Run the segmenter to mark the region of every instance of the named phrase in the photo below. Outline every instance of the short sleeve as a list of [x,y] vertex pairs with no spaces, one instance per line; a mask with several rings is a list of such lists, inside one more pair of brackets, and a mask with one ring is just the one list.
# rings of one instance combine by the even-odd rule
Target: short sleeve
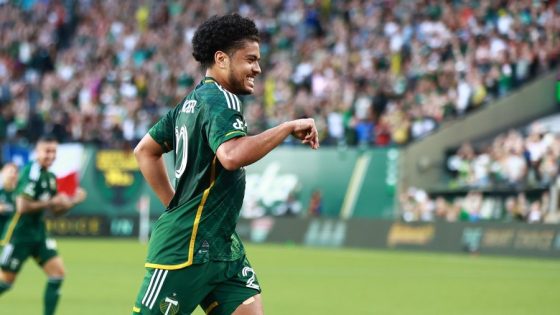
[[49,176],[50,174],[51,187],[51,191],[52,195],[56,195],[57,194],[59,190],[58,188],[58,184],[56,176],[54,173],[50,173]]
[[25,181],[21,186],[20,194],[28,199],[35,199],[34,197],[36,193],[36,189],[37,183],[36,181],[26,180]]
[[19,178],[17,187],[16,192],[17,190],[17,195],[20,195],[28,199],[35,200],[37,195],[37,187],[40,174],[40,167],[34,163],[30,167],[26,167],[22,172]]
[[164,152],[168,152],[174,149],[174,126],[175,110],[170,110],[167,114],[160,119],[148,132],[153,139],[161,146]]
[[233,138],[247,136],[247,125],[241,112],[234,109],[226,108],[221,108],[217,110],[208,111],[206,119],[208,123],[206,131],[210,146],[213,151],[216,152],[219,146],[223,143]]

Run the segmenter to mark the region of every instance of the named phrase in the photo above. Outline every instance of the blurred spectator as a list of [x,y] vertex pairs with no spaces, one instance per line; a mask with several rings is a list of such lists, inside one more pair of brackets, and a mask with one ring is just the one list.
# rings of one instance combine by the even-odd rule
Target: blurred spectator
[[441,207],[442,200],[440,200],[439,209],[438,208],[438,204],[434,203],[429,197],[426,191],[413,187],[409,187],[400,197],[400,203],[402,210],[402,216],[403,220],[408,222],[417,221],[433,221],[436,215],[443,215]]
[[[560,55],[560,7],[553,1],[455,1],[447,2],[403,1],[294,1],[258,0],[249,2],[205,1],[53,1],[14,1],[0,5],[0,140],[5,141],[34,140],[40,132],[53,132],[62,141],[83,141],[107,147],[132,146],[146,128],[184,97],[185,92],[201,79],[201,72],[191,57],[190,41],[196,26],[210,15],[235,12],[252,17],[261,31],[262,78],[254,96],[246,100],[244,112],[251,124],[249,129],[258,132],[280,121],[306,116],[315,118],[320,128],[321,138],[326,144],[369,145],[401,145],[430,134],[445,120],[465,114],[489,101],[503,96],[556,66]],[[479,186],[487,179],[472,178]],[[508,174],[515,183],[515,174]]]
[[310,216],[317,217],[322,215],[323,211],[323,203],[322,194],[320,190],[319,189],[315,189],[312,193],[309,203],[308,208],[308,215]]
[[[488,143],[482,144],[478,150],[469,142],[463,143],[458,150],[447,159],[447,168],[454,175],[448,185],[454,192],[465,192],[466,196],[454,198],[450,201],[437,197],[436,202],[436,216],[440,219],[446,218],[448,211],[453,211],[451,204],[460,203],[461,211],[460,219],[473,221],[478,216],[482,219],[495,219],[502,218],[509,221],[521,221],[533,223],[560,223],[560,214],[552,209],[549,193],[552,186],[558,185],[560,165],[560,131],[558,127],[559,115],[550,115],[518,130],[511,130],[497,136]],[[485,191],[490,196],[480,198],[478,191]],[[535,193],[539,191],[540,197],[536,198]],[[499,193],[509,195],[499,197]],[[532,194],[530,199],[526,194]]]
[[524,192],[516,193],[511,191],[509,196],[502,196],[490,194],[486,196],[480,191],[468,191],[464,194],[460,193],[452,194],[447,198],[441,195],[430,196],[423,190],[412,187],[400,196],[401,219],[408,222],[422,221],[426,222],[438,220],[448,222],[464,221],[473,222],[495,220],[528,222],[529,223],[539,223],[543,222],[554,223],[560,222],[559,212],[550,209],[550,195],[545,191],[538,197],[533,196],[529,200]]
[[543,210],[541,206],[540,200],[536,200],[536,201],[531,202],[527,216],[527,222],[530,223],[540,223],[543,221],[544,215]]
[[462,199],[461,206],[460,220],[465,221],[475,222],[480,220],[481,216],[481,211],[483,200],[482,193],[477,191],[471,191]]
[[523,221],[526,219],[528,210],[528,205],[526,197],[524,193],[519,193],[516,198],[513,198],[510,205],[509,206],[508,211],[509,216],[515,220],[519,221]]
[[539,123],[533,123],[528,128],[525,137],[521,131],[511,130],[504,134],[499,135],[478,154],[469,142],[462,144],[455,154],[450,156],[447,161],[447,168],[455,175],[450,184],[451,187],[468,188],[507,188],[544,187],[553,184],[558,176],[560,165],[560,134],[551,131]]
[[273,214],[277,216],[299,216],[302,212],[302,207],[301,203],[294,192],[290,192],[286,200],[279,205],[273,210]]

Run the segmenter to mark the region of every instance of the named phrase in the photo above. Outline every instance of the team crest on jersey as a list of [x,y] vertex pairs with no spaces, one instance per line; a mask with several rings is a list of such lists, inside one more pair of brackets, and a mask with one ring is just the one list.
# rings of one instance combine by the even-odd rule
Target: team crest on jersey
[[181,111],[183,113],[189,114],[190,113],[194,113],[194,109],[197,103],[197,101],[195,100],[185,100],[185,101],[183,104]]
[[179,313],[179,309],[180,309],[178,300],[175,293],[173,293],[171,297],[165,297],[165,298],[161,300],[159,307],[160,307],[160,311],[165,315],[175,315]]

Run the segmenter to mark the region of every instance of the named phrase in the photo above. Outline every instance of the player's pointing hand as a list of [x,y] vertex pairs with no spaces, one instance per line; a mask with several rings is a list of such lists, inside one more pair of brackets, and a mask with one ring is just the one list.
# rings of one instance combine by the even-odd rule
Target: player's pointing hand
[[302,141],[303,144],[308,144],[311,148],[316,149],[319,147],[318,132],[313,118],[307,118],[305,119],[300,119],[293,121],[293,130],[292,135]]

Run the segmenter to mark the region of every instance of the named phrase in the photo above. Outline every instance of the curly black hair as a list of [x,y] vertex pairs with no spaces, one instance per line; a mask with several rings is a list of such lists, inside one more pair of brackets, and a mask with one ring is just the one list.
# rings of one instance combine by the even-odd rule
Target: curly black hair
[[198,27],[192,40],[193,51],[192,55],[201,65],[203,69],[206,69],[214,64],[214,56],[217,51],[222,51],[230,55],[236,50],[242,48],[247,40],[259,42],[259,33],[254,22],[235,13],[222,16],[213,16]]

